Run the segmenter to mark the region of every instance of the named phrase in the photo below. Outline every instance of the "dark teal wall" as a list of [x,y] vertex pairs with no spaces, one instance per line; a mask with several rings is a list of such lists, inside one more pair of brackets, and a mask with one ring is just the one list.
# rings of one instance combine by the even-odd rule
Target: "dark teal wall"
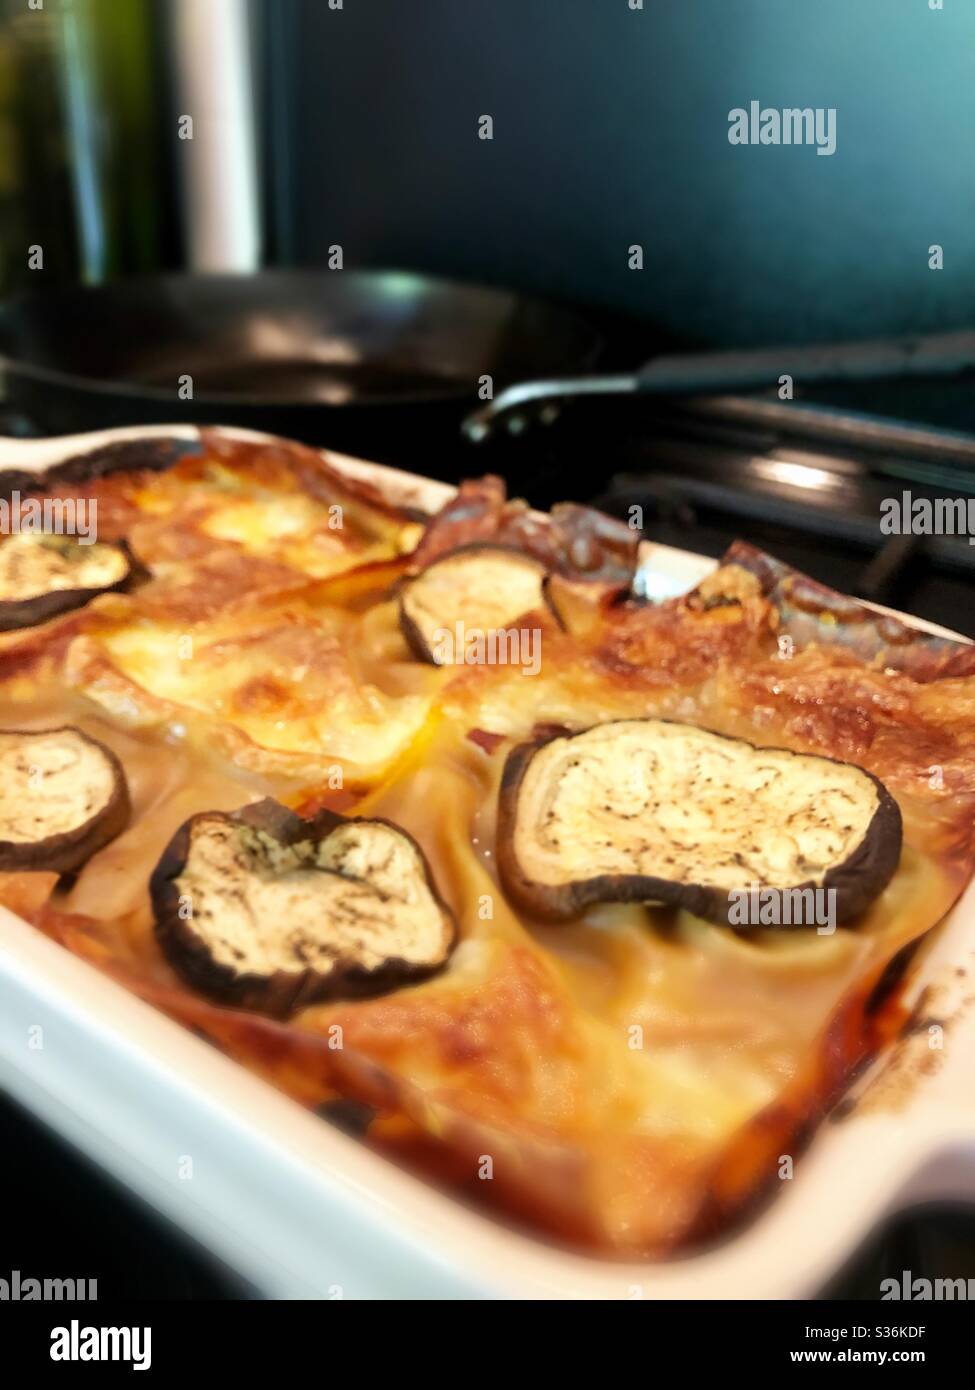
[[[286,204],[298,260],[321,260],[329,243],[342,242],[348,262],[431,267],[631,308],[703,339],[732,342],[835,337],[975,324],[975,0],[944,0],[945,10],[932,13],[926,0],[646,0],[642,13],[622,0],[345,0],[343,11],[330,11],[326,0],[271,0],[273,12],[290,20],[284,68],[295,152]],[[755,98],[766,106],[836,107],[838,146],[831,158],[806,147],[732,147],[728,142],[728,111]],[[626,270],[626,248],[637,241],[647,248],[644,272]],[[494,116],[494,142],[476,140],[476,117]],[[928,270],[928,246],[945,247],[945,271]]]

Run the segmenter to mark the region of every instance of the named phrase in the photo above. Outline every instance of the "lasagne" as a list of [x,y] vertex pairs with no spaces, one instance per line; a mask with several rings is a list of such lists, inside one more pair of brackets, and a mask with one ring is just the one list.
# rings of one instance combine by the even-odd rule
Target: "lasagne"
[[[0,542],[0,733],[0,902],[287,1092],[445,1186],[578,1247],[653,1258],[715,1238],[768,1192],[857,1071],[904,1026],[898,983],[912,951],[957,899],[975,864],[975,648],[927,636],[820,586],[741,543],[693,593],[655,605],[633,595],[639,536],[620,523],[568,503],[539,518],[490,478],[468,483],[433,517],[399,508],[313,451],[282,443],[239,443],[206,433],[195,447],[117,446],[34,477],[7,475],[4,492],[97,504],[97,543],[87,555],[19,533]],[[785,900],[823,913],[776,915]]]

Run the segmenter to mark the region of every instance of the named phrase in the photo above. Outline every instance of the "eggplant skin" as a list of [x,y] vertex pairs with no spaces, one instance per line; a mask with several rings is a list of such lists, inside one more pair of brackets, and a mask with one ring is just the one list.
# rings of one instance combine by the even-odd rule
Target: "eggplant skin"
[[55,590],[12,601],[0,600],[0,633],[37,626],[70,611],[82,607],[101,594],[113,592],[126,592],[149,577],[147,570],[135,559],[126,540],[109,542],[97,542],[101,546],[119,551],[125,558],[128,566],[126,572],[114,583],[100,587]]
[[479,558],[507,558],[513,567],[537,577],[538,585],[537,597],[528,606],[505,613],[497,606],[497,591],[488,586],[482,591],[490,595],[491,610],[478,612],[476,594],[467,605],[459,600],[460,583],[454,593],[448,592],[448,598],[458,605],[456,611],[437,616],[433,626],[453,632],[454,624],[461,620],[468,629],[487,629],[510,628],[521,617],[534,609],[546,608],[561,626],[561,622],[548,593],[548,572],[544,563],[524,550],[512,545],[475,542],[459,546],[439,556],[418,574],[406,579],[400,586],[398,596],[399,623],[405,641],[416,660],[437,665],[429,634],[425,632],[414,602],[429,576],[443,575],[449,566],[456,569],[458,560],[475,575]]
[[131,815],[131,806],[127,782],[122,764],[111,749],[74,726],[61,726],[48,730],[0,730],[0,739],[21,738],[25,744],[52,734],[71,734],[98,754],[108,766],[112,781],[112,793],[103,806],[76,828],[35,841],[0,840],[0,872],[51,871],[64,874],[76,872],[88,859],[118,836],[128,825]]
[[[540,920],[559,924],[579,917],[588,907],[605,902],[637,902],[678,908],[721,926],[729,926],[733,900],[727,888],[705,883],[691,883],[644,874],[602,873],[557,884],[541,883],[527,875],[515,851],[515,833],[520,793],[527,771],[539,751],[558,738],[574,739],[591,731],[586,728],[569,735],[556,732],[519,744],[508,754],[499,791],[496,856],[499,875],[506,893],[520,909]],[[846,768],[854,768],[874,785],[878,802],[865,834],[847,859],[828,869],[819,883],[809,880],[788,885],[792,891],[820,888],[835,891],[836,924],[846,923],[864,911],[889,883],[899,865],[902,843],[902,819],[899,806],[882,782],[867,770],[842,760],[811,754],[795,755]],[[712,734],[758,752],[793,753],[786,749],[769,749],[726,735]],[[693,726],[679,726],[677,721],[651,720],[710,733]],[[753,886],[744,881],[741,890]]]
[[[376,996],[432,977],[444,967],[457,941],[457,921],[438,891],[424,853],[413,837],[397,824],[381,818],[348,818],[325,809],[308,821],[269,798],[231,813],[203,812],[188,819],[175,833],[154,869],[149,884],[157,940],[170,965],[187,984],[218,1002],[284,1019],[312,1003]],[[310,967],[263,972],[231,965],[215,958],[213,948],[192,917],[181,916],[183,894],[179,882],[189,861],[194,830],[207,821],[247,827],[262,833],[283,848],[308,842],[317,846],[343,828],[376,826],[395,833],[411,848],[421,869],[422,883],[440,916],[444,939],[436,960],[419,963],[391,954],[376,967],[368,968],[351,959],[339,959],[327,974]],[[327,926],[327,914],[322,912],[323,934]]]
[[200,456],[204,449],[200,439],[149,436],[121,440],[74,455],[39,472],[30,472],[14,469],[0,469],[0,496],[9,500],[13,493],[30,494],[56,494],[60,486],[90,483],[119,472],[161,472],[173,467],[185,456]]

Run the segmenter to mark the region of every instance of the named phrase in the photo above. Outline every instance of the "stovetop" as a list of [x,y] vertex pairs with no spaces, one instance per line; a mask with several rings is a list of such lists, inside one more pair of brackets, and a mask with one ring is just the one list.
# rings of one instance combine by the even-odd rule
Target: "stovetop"
[[907,503],[972,499],[975,520],[975,438],[960,427],[964,422],[975,430],[975,386],[936,390],[929,382],[897,401],[888,387],[847,388],[833,400],[728,397],[668,407],[644,400],[622,398],[566,405],[552,424],[531,423],[516,436],[487,445],[476,468],[504,472],[511,488],[543,508],[564,497],[583,500],[626,520],[639,505],[645,537],[718,558],[735,538],[748,540],[834,588],[905,611],[975,638],[975,548],[966,535],[885,534],[880,523],[891,502]]

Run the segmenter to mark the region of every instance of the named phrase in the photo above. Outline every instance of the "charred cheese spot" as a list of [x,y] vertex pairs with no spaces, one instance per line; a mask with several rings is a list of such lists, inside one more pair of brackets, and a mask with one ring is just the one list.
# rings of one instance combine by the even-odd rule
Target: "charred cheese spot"
[[525,553],[497,546],[476,545],[452,551],[402,587],[400,598],[400,623],[407,642],[420,660],[444,665],[438,633],[448,632],[452,638],[458,623],[468,630],[497,630],[510,627],[520,617],[544,605],[545,566]]
[[278,1015],[318,999],[380,993],[406,981],[424,978],[444,964],[454,942],[455,923],[436,893],[422,851],[411,837],[394,825],[379,821],[347,820],[328,811],[308,823],[270,801],[231,816],[211,812],[194,818],[178,832],[153,876],[152,888],[159,938],[175,968],[205,991]]
[[575,735],[521,745],[509,758],[503,785],[499,829],[500,864],[505,884],[516,898],[541,916],[566,919],[596,901],[650,900],[676,904],[717,921],[728,921],[728,894],[754,886],[781,889],[812,886],[837,889],[840,921],[860,910],[888,883],[900,855],[900,811],[879,781],[855,765],[778,749],[761,748],[688,725],[648,719],[607,722]]
[[95,594],[121,587],[130,578],[133,563],[123,547],[105,543],[83,544],[75,537],[24,533],[12,536],[0,545],[0,630],[32,625],[87,602]]
[[118,834],[128,821],[130,809],[124,774],[116,758],[106,747],[71,726],[38,732],[0,731],[0,869],[7,871],[17,869],[49,869],[64,872],[72,871]]

